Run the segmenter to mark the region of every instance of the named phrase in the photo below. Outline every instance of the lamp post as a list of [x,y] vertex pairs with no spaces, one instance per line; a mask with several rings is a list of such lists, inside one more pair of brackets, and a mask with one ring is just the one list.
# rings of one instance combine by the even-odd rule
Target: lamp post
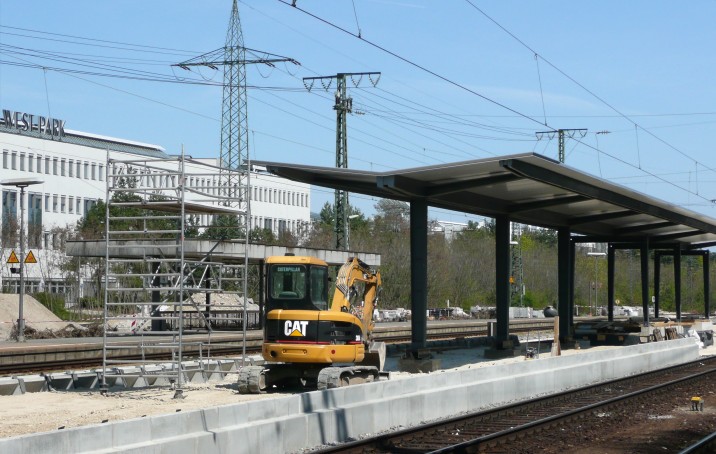
[[[594,310],[593,314],[596,314],[598,305],[598,274],[597,257],[605,257],[607,253],[601,252],[588,252],[587,255],[588,256],[594,257],[594,268],[595,272],[594,277],[595,297],[594,304]],[[591,297],[591,290],[590,295]]]
[[361,216],[358,214],[354,214],[347,217],[348,221],[346,224],[345,241],[345,249],[347,252],[350,248],[350,221],[359,217]]
[[24,289],[24,271],[25,249],[24,209],[24,200],[25,188],[31,185],[41,184],[45,181],[34,178],[15,178],[13,179],[7,179],[0,181],[0,185],[5,186],[13,186],[20,189],[20,244],[19,271],[20,277],[19,298],[18,331],[17,342],[25,342],[24,334],[25,324],[23,311]]

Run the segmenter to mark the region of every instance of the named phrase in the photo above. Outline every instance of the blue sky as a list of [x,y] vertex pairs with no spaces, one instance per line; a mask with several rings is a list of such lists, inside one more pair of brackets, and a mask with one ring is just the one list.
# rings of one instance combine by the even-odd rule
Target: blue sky
[[[295,58],[302,66],[248,67],[249,99],[249,123],[252,159],[332,166],[335,162],[335,116],[332,92],[315,87],[309,94],[301,78],[348,72],[380,71],[382,75],[375,88],[367,79],[348,89],[357,113],[348,118],[349,166],[358,169],[386,170],[533,151],[557,158],[557,140],[537,139],[534,132],[555,128],[587,128],[586,136],[566,143],[568,165],[715,218],[716,180],[712,140],[716,118],[716,93],[713,88],[716,2],[701,0],[684,3],[660,1],[550,1],[546,2],[458,0],[297,0],[300,10],[278,0],[247,0],[238,2],[246,47]],[[0,107],[64,119],[67,128],[161,145],[170,153],[186,152],[197,157],[218,157],[222,90],[219,86],[134,80],[57,71],[53,68],[107,73],[148,71],[152,78],[222,82],[222,73],[208,68],[190,73],[169,66],[224,46],[231,0],[178,1],[158,0],[34,2],[3,0],[0,4]],[[430,217],[463,222],[471,217],[434,209]],[[351,201],[370,215],[375,200],[355,194]],[[332,198],[331,190],[315,190],[313,210]],[[328,24],[334,24],[362,38],[341,31]]]

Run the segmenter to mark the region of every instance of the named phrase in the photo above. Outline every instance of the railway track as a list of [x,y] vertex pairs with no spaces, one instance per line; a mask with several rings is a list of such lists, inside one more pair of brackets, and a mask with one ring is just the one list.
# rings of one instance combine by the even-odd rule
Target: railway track
[[[562,427],[595,412],[604,413],[626,406],[634,408],[635,403],[643,399],[654,399],[666,392],[685,383],[694,384],[699,381],[712,382],[716,376],[716,358],[709,358],[661,370],[589,386],[575,390],[538,398],[499,408],[436,422],[316,451],[322,453],[480,453],[529,452],[512,445],[534,437],[552,428]],[[714,436],[694,444],[692,452],[713,452]]]
[[[4,358],[0,366],[0,375],[13,375],[44,372],[63,371],[81,368],[101,368],[103,347],[101,338],[77,344],[70,343],[59,339],[57,344],[50,345],[40,344],[25,344],[19,347],[15,344],[6,344],[6,349],[0,349],[0,353]],[[240,333],[223,333],[209,338],[205,335],[196,335],[186,336],[186,341],[183,351],[183,358],[194,359],[202,357],[227,357],[240,355],[243,350],[243,339]],[[133,361],[138,359],[162,361],[171,358],[171,349],[151,349],[141,352],[141,342],[160,342],[170,340],[161,335],[148,339],[129,335],[126,339],[112,338],[113,343],[127,344],[127,349],[110,351],[112,361]],[[483,337],[488,335],[488,322],[472,320],[463,324],[433,323],[428,330],[428,340],[432,341],[462,338]],[[374,333],[375,339],[391,344],[407,343],[411,341],[410,327],[408,323],[389,326],[378,326]],[[549,320],[532,320],[514,324],[511,328],[511,334],[517,334],[551,329],[553,321]],[[262,335],[260,331],[254,330],[247,333],[246,350],[250,355],[261,352]]]

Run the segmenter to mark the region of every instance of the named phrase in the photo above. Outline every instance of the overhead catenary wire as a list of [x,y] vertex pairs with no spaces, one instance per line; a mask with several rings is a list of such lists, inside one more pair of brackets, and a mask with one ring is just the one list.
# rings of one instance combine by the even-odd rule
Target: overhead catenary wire
[[[635,128],[640,128],[647,134],[669,148],[692,161],[699,162],[699,161],[650,131],[642,127],[629,116],[611,104],[591,90],[545,58],[494,19],[471,1],[473,0],[464,0],[471,6],[486,18],[528,50],[540,58],[551,67],[573,83],[624,119],[634,124]],[[702,166],[711,171],[716,172],[716,169],[705,165],[701,163]],[[640,161],[637,167],[641,169]]]
[[[349,35],[401,61],[462,90],[472,94],[529,121],[543,125],[540,121],[532,117],[484,95],[444,76],[430,69],[396,53],[376,43],[361,37],[340,26],[329,21],[285,0],[276,0],[279,2],[345,34]],[[534,54],[538,55],[544,61],[567,78],[621,116],[634,123],[629,117],[591,91],[547,60],[496,21],[486,14],[469,0],[465,1],[472,6]],[[636,167],[632,163],[611,154],[604,154],[627,166]],[[672,145],[650,133],[651,136],[692,160],[694,159],[677,149]],[[681,187],[666,180],[662,180],[666,183],[688,193],[693,193],[690,189]],[[579,141],[590,148],[594,149],[594,147]],[[659,178],[656,174],[650,173],[654,178]],[[544,126],[550,127],[548,123]],[[595,150],[602,153],[602,150]]]

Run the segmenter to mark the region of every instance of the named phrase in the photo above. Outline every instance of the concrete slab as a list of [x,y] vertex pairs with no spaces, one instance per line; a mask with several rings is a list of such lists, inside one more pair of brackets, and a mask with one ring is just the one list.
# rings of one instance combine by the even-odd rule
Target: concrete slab
[[74,389],[74,381],[73,377],[71,373],[52,373],[44,375],[49,385],[52,390],[65,391]]
[[146,365],[141,367],[142,376],[146,381],[148,386],[170,386],[170,378],[168,377],[164,368],[160,366],[156,365]]
[[0,380],[0,395],[8,396],[11,395],[17,395],[24,394],[20,386],[20,382],[17,378],[3,377]]
[[23,392],[23,393],[27,393],[49,391],[48,383],[44,376],[36,375],[23,375],[14,377],[20,381],[20,386]]
[[130,388],[137,388],[144,387],[148,386],[147,380],[142,376],[142,371],[140,367],[130,366],[132,367],[120,367],[116,369],[125,387]]
[[99,382],[99,377],[97,372],[91,371],[80,371],[76,372],[72,372],[71,375],[73,379],[73,385],[75,389],[93,389],[97,387]]

